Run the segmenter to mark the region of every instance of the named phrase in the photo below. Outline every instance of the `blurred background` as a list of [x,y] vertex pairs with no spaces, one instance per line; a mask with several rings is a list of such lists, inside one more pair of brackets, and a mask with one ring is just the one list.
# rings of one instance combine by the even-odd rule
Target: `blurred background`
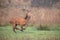
[[[8,24],[10,19],[16,17],[25,17],[25,14],[28,12],[26,10],[31,10],[30,14],[33,14],[31,15],[30,24],[36,25],[35,24],[37,25],[38,23],[39,25],[42,24],[60,24],[60,0],[0,0],[0,25],[4,25]],[[22,9],[26,9],[25,11]]]

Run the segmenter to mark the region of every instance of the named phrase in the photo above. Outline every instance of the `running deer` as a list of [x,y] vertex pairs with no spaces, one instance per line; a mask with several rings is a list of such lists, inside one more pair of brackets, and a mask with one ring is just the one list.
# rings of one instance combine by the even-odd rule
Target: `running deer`
[[[26,28],[23,26],[27,25],[28,22],[30,18],[29,14],[30,10],[26,15],[26,17],[25,18],[19,17],[21,18],[12,18],[14,19],[10,20],[10,24],[14,25],[13,26],[13,31],[16,33],[15,29],[16,31],[16,29],[22,31]],[[17,28],[17,25],[20,25],[21,29]]]

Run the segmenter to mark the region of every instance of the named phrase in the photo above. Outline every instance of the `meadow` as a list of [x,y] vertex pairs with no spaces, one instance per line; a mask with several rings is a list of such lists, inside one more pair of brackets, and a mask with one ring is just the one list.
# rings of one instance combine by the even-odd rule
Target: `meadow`
[[[0,0],[0,36],[0,40],[60,40],[60,5],[60,0]],[[12,28],[13,27],[8,24],[10,24],[10,20],[13,18],[18,18],[23,17],[24,19],[27,13],[29,13],[29,14],[31,17],[30,22],[28,22],[28,24],[32,24],[32,26],[28,26],[22,33],[20,30],[16,30],[16,33],[13,32]],[[41,26],[40,24],[53,24],[49,26],[46,25],[44,26],[45,25]],[[34,25],[37,25],[35,24],[40,25],[38,27]],[[54,24],[59,24],[59,25],[52,25]],[[1,26],[2,25],[7,25],[5,26]],[[28,12],[29,10],[31,12]]]
[[36,28],[32,27],[27,27],[25,31],[24,29],[24,32],[19,31],[21,30],[16,30],[16,32],[15,34],[12,30],[12,27],[10,26],[4,26],[6,27],[2,26],[2,28],[0,25],[0,40],[60,40],[60,30],[37,30]]

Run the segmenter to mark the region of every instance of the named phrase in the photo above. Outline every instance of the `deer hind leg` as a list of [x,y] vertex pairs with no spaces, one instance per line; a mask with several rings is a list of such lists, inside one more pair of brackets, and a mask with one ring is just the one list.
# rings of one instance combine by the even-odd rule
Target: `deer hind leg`
[[16,25],[14,23],[13,28],[13,30],[16,34],[15,28],[16,30]]
[[[20,30],[20,29],[16,27],[15,29]],[[18,25],[16,24],[15,24],[16,26]]]
[[13,30],[16,34],[15,28],[17,30],[21,30],[18,28],[17,29],[17,24],[15,24],[13,28]]

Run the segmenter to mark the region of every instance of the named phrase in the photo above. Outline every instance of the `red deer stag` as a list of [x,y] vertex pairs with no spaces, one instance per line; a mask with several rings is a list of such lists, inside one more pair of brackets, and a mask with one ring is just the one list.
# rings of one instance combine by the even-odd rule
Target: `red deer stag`
[[[10,22],[13,26],[13,31],[16,32],[15,29],[23,31],[25,28],[24,27],[28,22],[30,18],[29,13],[27,13],[25,18],[20,18],[22,17],[18,18],[14,18],[11,20],[10,21]],[[21,27],[21,29],[17,28],[17,25],[20,25]]]

